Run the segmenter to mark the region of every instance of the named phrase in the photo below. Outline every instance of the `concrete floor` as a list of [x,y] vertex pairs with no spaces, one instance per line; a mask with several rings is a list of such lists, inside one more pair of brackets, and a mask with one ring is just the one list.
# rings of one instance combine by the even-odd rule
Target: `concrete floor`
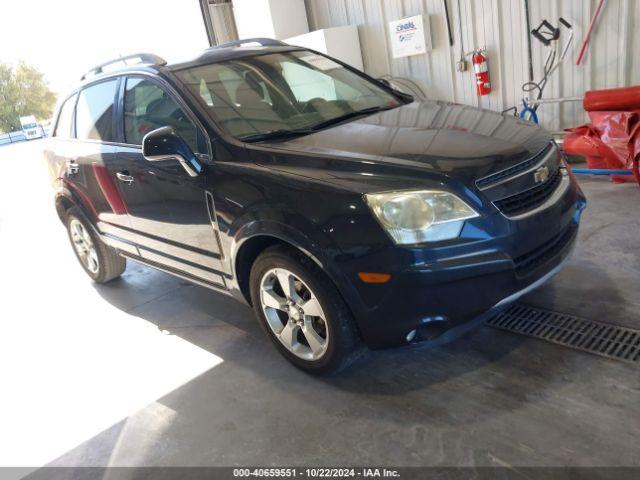
[[[0,167],[5,177],[0,190],[0,321],[3,329],[0,338],[0,465],[114,466],[253,465],[286,465],[589,466],[640,465],[640,375],[637,367],[486,327],[449,345],[427,350],[401,349],[372,353],[338,377],[327,379],[310,378],[285,362],[264,336],[248,308],[208,290],[132,263],[121,279],[103,287],[91,283],[78,266],[54,212],[38,142],[0,148]],[[589,201],[576,254],[566,269],[547,285],[527,297],[525,302],[580,316],[639,328],[640,258],[637,239],[640,223],[638,186],[612,184],[603,178],[582,180]]]

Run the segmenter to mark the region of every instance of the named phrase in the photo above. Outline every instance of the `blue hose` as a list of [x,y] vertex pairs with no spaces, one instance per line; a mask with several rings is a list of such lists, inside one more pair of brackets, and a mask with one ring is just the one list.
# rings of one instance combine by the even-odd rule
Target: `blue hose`
[[528,105],[524,99],[522,99],[522,102],[523,108],[520,113],[519,116],[521,119],[525,119],[525,116],[528,112],[531,116],[530,120],[537,124],[539,123],[538,118],[536,112],[533,108]]

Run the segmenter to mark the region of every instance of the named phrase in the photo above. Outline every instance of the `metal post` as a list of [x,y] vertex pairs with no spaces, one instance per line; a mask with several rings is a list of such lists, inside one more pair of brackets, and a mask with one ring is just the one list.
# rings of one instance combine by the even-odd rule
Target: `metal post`
[[211,19],[209,7],[209,0],[200,0],[200,6],[207,35],[209,46],[212,46],[216,44],[215,37],[215,33],[213,29],[213,25]]
[[533,82],[534,80],[533,63],[532,56],[531,33],[531,29],[529,7],[529,0],[524,0],[525,16],[526,22],[527,38],[528,60],[528,70],[529,82]]

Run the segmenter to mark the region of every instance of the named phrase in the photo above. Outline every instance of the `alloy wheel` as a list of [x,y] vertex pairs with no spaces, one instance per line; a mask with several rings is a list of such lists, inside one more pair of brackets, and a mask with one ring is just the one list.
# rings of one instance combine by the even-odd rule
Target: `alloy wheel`
[[324,312],[315,294],[298,276],[284,268],[274,268],[269,270],[264,274],[260,283],[260,294],[261,306],[269,326],[276,337],[291,353],[305,360],[314,361],[322,357],[326,351],[330,341],[330,333]]
[[99,262],[97,252],[88,231],[80,221],[74,218],[70,222],[69,226],[72,242],[80,260],[90,273],[96,274],[99,269]]

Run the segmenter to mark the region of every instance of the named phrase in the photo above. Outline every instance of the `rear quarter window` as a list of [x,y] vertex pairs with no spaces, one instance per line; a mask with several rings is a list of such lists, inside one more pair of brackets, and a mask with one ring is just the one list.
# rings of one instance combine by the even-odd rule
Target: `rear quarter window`
[[78,139],[85,139],[98,140],[108,142],[114,141],[113,128],[113,112],[118,80],[113,79],[88,86],[80,92],[76,108],[76,135]]
[[65,101],[60,109],[60,111],[53,136],[60,138],[71,138],[74,112],[74,108],[76,103],[77,96],[75,94]]

